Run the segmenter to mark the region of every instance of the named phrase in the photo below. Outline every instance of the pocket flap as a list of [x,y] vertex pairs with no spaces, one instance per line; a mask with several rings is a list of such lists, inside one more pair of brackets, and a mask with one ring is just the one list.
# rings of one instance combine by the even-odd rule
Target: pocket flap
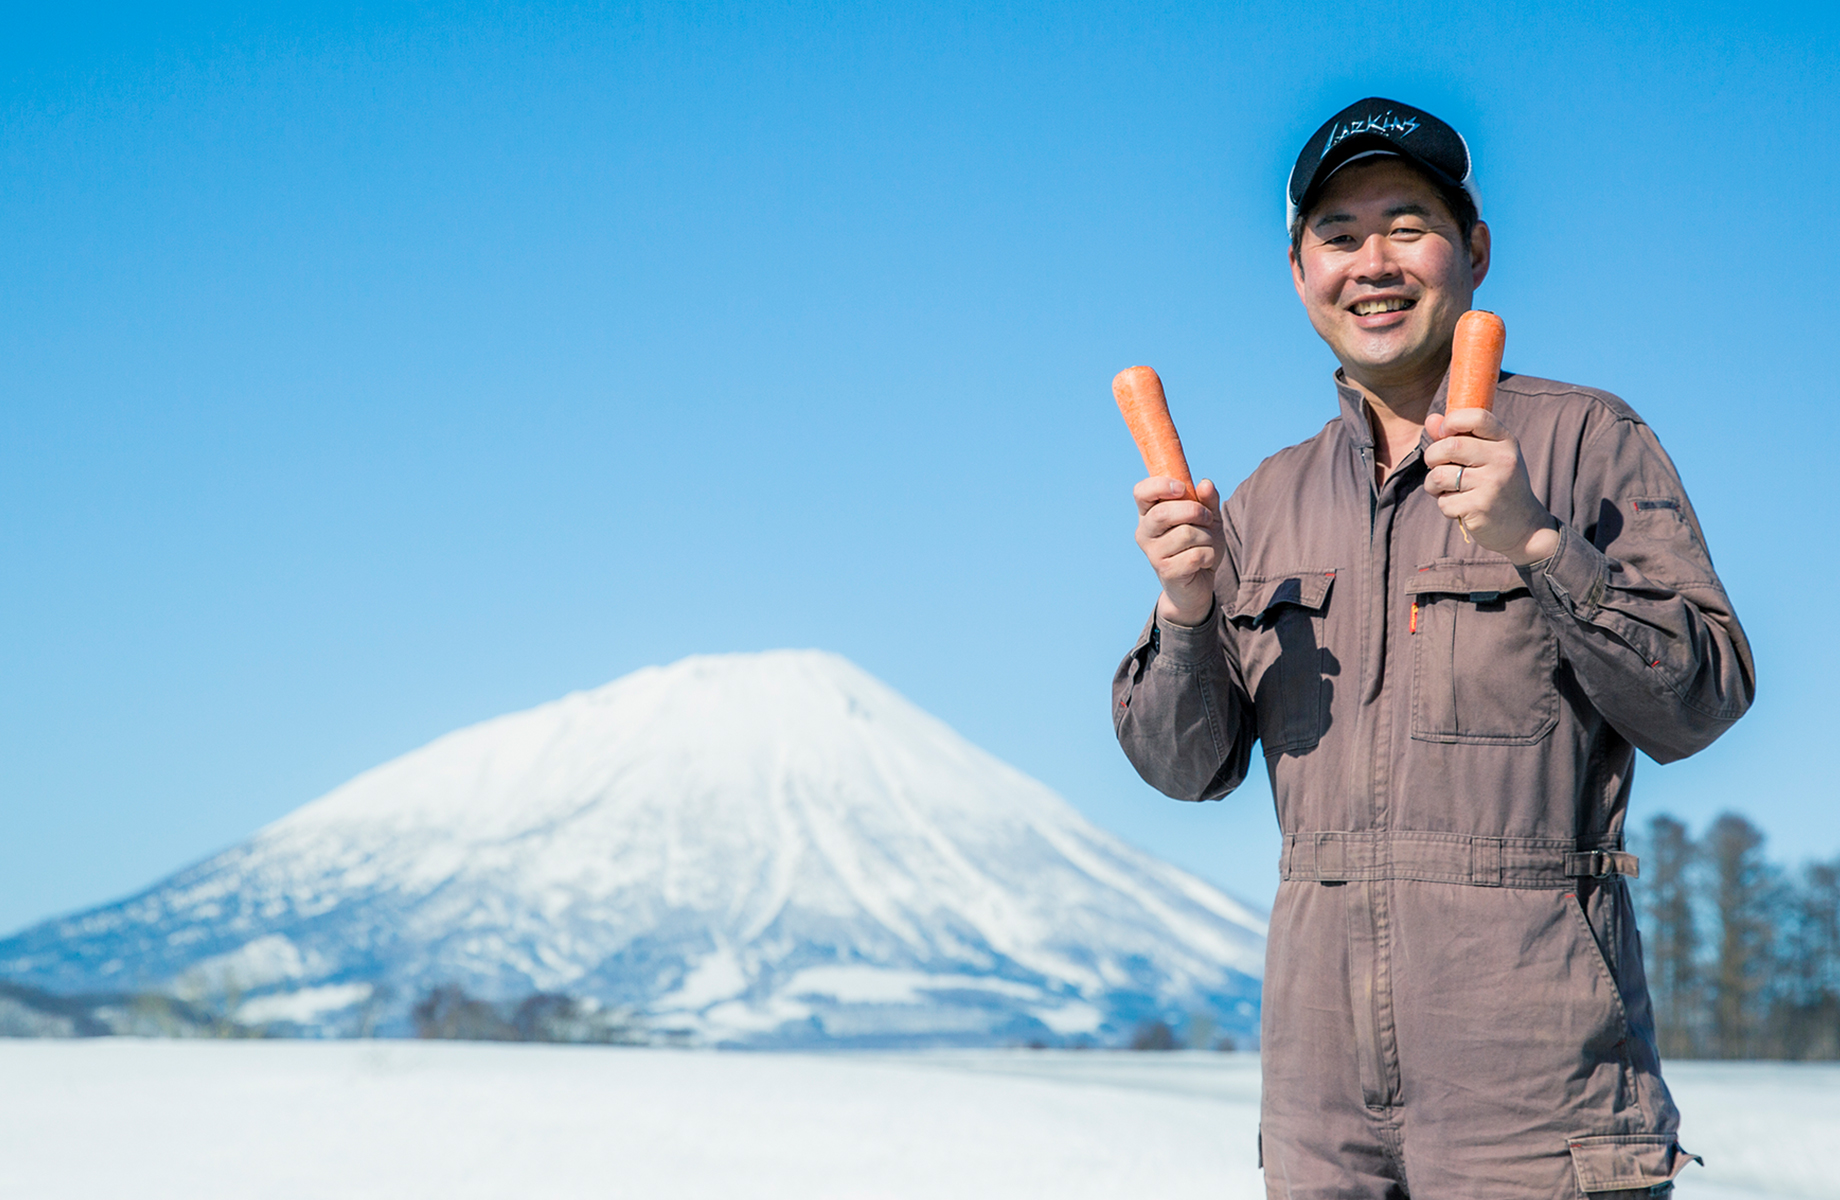
[[1259,617],[1275,607],[1288,604],[1311,610],[1320,610],[1325,602],[1335,575],[1334,568],[1264,576],[1249,576],[1241,579],[1231,617]]
[[1703,1163],[1701,1159],[1680,1149],[1673,1134],[1620,1134],[1616,1135],[1571,1137],[1568,1141],[1580,1190],[1586,1193],[1620,1191],[1651,1188],[1669,1182],[1690,1162]]
[[1463,595],[1479,601],[1493,600],[1517,591],[1524,592],[1529,590],[1516,568],[1506,560],[1439,559],[1418,568],[1406,581],[1405,590],[1408,595],[1433,594],[1452,594]]

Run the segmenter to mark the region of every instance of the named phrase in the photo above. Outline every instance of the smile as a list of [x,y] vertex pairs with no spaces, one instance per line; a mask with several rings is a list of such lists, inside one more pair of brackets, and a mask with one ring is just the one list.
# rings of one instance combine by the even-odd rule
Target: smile
[[1404,311],[1415,306],[1417,301],[1403,298],[1389,298],[1358,301],[1350,307],[1355,316],[1365,316]]

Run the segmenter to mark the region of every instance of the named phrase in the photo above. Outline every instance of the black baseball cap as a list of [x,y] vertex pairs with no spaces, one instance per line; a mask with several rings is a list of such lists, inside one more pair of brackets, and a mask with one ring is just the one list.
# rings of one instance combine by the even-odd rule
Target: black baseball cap
[[1467,144],[1454,128],[1423,110],[1395,101],[1373,97],[1352,104],[1325,122],[1304,145],[1288,180],[1286,200],[1286,225],[1287,233],[1333,173],[1351,161],[1377,155],[1392,155],[1408,159],[1453,193],[1465,193],[1479,216],[1482,202]]

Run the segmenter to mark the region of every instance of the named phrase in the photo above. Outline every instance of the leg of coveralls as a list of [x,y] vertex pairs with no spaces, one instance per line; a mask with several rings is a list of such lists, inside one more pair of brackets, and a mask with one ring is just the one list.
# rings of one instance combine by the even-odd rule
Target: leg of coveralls
[[1551,890],[1415,882],[1394,885],[1397,1012],[1405,1119],[1405,1162],[1416,1200],[1576,1200],[1582,1195],[1568,1142],[1572,1135],[1670,1132],[1677,1118],[1657,1075],[1639,1070],[1623,1000],[1590,923],[1615,897],[1597,892],[1588,909],[1573,894]]
[[1262,1021],[1263,1077],[1261,1147],[1268,1197],[1281,1200],[1406,1200],[1396,1113],[1387,1108],[1370,1109],[1364,1101],[1350,997],[1346,887],[1307,882],[1281,884],[1271,920]]

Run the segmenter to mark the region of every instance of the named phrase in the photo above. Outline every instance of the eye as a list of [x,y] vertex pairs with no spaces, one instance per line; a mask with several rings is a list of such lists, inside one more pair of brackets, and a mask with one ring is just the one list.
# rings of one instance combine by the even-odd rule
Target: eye
[[1423,235],[1429,231],[1422,227],[1409,225],[1401,225],[1393,228],[1390,232],[1390,236],[1396,239],[1412,240]]

